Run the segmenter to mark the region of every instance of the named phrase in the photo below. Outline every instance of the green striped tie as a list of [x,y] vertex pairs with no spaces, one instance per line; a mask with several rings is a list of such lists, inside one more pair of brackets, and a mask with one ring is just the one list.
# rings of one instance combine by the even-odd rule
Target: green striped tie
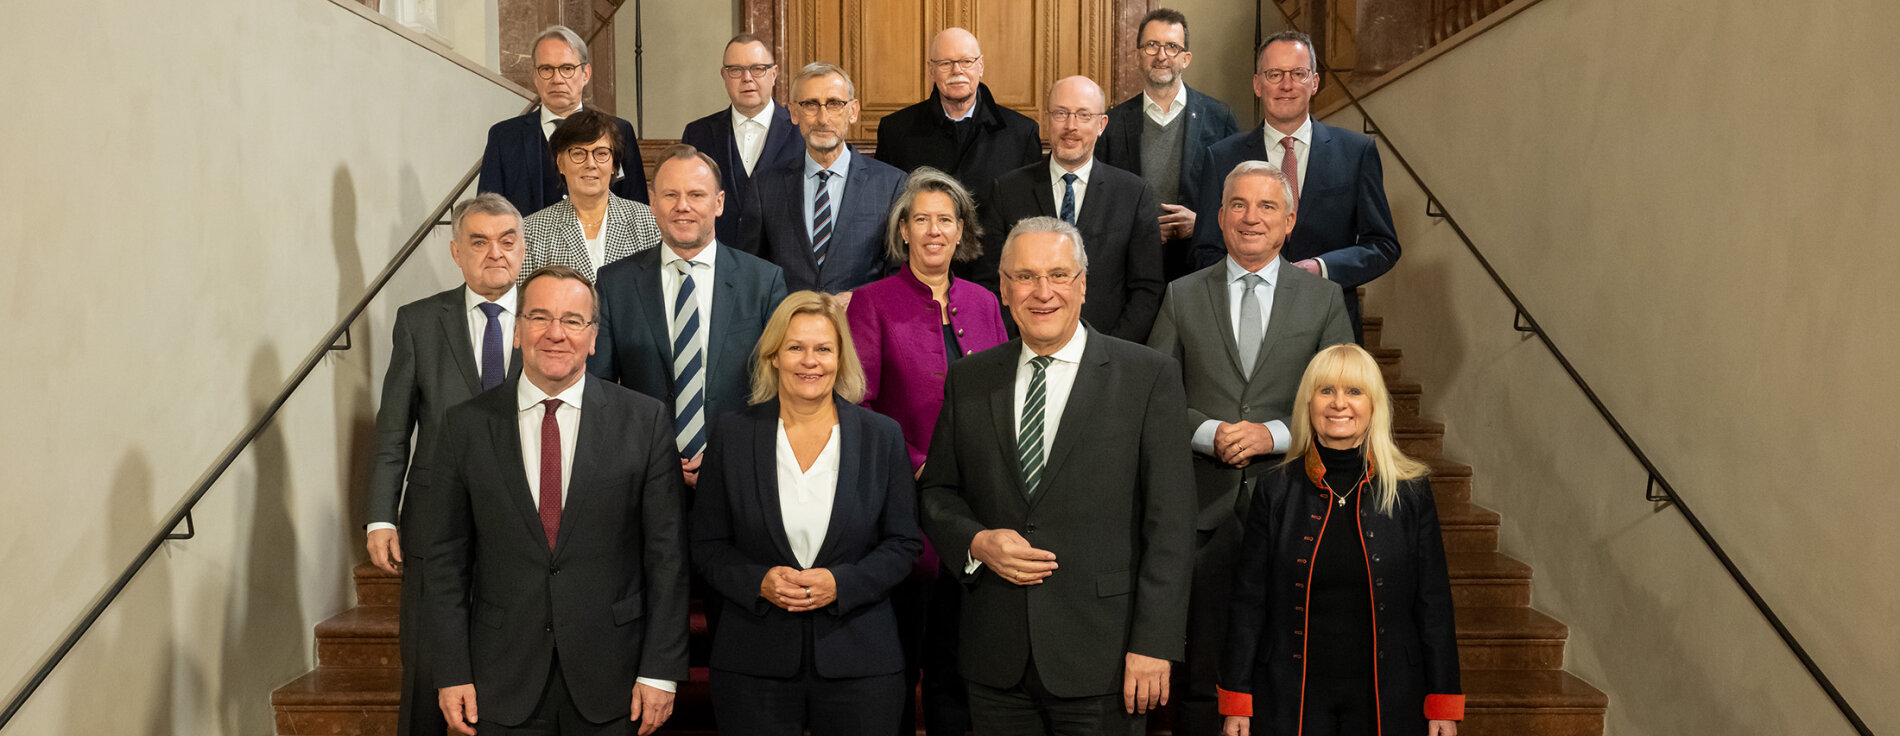
[[1037,489],[1046,458],[1043,439],[1044,414],[1046,406],[1046,371],[1053,358],[1049,356],[1038,356],[1031,360],[1033,371],[1021,416],[1021,425],[1019,433],[1018,451],[1023,471],[1025,496],[1033,497]]

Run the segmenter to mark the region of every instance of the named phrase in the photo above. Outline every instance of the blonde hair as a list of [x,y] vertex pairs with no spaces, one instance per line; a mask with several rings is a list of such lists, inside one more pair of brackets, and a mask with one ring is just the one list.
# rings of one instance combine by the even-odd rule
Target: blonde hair
[[753,352],[752,387],[748,403],[756,406],[778,397],[778,374],[772,361],[784,347],[792,320],[798,315],[820,315],[832,325],[838,341],[838,363],[833,392],[850,403],[859,403],[866,391],[866,378],[851,337],[844,305],[832,294],[813,291],[799,291],[789,295],[781,302],[767,323]]
[[1392,436],[1392,410],[1390,397],[1377,362],[1366,350],[1355,344],[1339,344],[1321,350],[1309,363],[1302,377],[1291,414],[1291,442],[1283,464],[1302,463],[1316,441],[1311,416],[1311,401],[1316,391],[1327,386],[1358,388],[1366,392],[1371,404],[1371,415],[1361,448],[1373,476],[1372,488],[1376,510],[1390,517],[1397,505],[1399,482],[1425,476],[1429,467],[1401,452]]

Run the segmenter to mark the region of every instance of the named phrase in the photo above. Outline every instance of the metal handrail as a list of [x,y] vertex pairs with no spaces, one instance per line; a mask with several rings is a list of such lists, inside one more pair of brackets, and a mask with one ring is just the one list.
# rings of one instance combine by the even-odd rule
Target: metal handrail
[[[1428,217],[1444,220],[1515,309],[1514,329],[1535,335],[1648,475],[1645,499],[1665,503],[1677,509],[1705,545],[1858,734],[1872,736],[1870,729],[1700,520],[1659,469],[1592,388],[1481,251],[1376,121],[1344,79],[1334,69],[1324,69],[1363,119],[1365,132],[1381,142],[1426,196]],[[1277,7],[1288,27],[1299,27],[1277,0],[1267,0]]]
[[[0,730],[4,728],[117,598],[166,541],[188,539],[196,532],[190,513],[235,460],[263,432],[290,397],[313,372],[326,352],[349,349],[348,334],[353,324],[434,229],[442,223],[450,208],[477,179],[481,165],[479,157],[454,187],[428,214],[351,308],[322,337],[284,383],[279,392],[212,462],[124,571],[97,598],[11,698],[5,710],[0,712]],[[617,3],[585,40],[591,46],[622,6]],[[538,106],[539,100],[532,101],[517,115],[526,114]],[[181,523],[188,527],[185,535],[174,532]]]

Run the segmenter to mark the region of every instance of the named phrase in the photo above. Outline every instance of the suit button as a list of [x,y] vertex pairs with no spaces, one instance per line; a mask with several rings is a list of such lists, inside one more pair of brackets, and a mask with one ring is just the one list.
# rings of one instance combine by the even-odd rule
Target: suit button
[[1375,537],[1375,533],[1369,531],[1366,533],[1366,537],[1370,539]]
[[1026,532],[1032,533],[1037,530],[1037,526],[1033,523],[1028,523],[1025,528]]
[[1251,409],[1250,405],[1241,405],[1240,410],[1244,413],[1249,412]]
[[1375,579],[1374,584],[1377,587],[1382,587],[1383,583],[1382,577],[1378,579]]
[[1384,627],[1378,627],[1377,632],[1382,635],[1386,632]]
[[1381,611],[1385,610],[1385,604],[1380,602],[1377,606],[1377,610]]
[[551,622],[544,624],[544,631],[552,633],[553,629]]
[[956,315],[958,312],[958,307],[952,306],[949,311],[951,315]]
[[965,334],[964,330],[960,328],[956,330],[957,336],[961,337]]
[[1372,561],[1376,563],[1381,561],[1380,555],[1374,554],[1372,557]]
[[550,575],[556,575],[560,572],[560,568],[557,566],[550,566],[549,571]]

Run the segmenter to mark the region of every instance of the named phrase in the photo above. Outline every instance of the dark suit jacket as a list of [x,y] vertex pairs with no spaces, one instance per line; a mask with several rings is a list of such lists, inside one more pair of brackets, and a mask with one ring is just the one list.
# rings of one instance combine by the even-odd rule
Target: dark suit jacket
[[[602,268],[599,285],[600,314],[595,353],[589,360],[590,373],[659,400],[671,407],[675,398],[672,341],[668,325],[671,308],[663,298],[660,273],[661,244]],[[750,356],[767,321],[787,293],[780,270],[772,264],[716,243],[715,266],[717,283],[713,287],[713,307],[706,333],[705,416],[708,422],[720,414],[743,407],[750,392]]]
[[931,166],[954,176],[973,194],[980,197],[989,191],[993,181],[1004,173],[1033,162],[1043,155],[1038,123],[1032,119],[997,103],[986,85],[978,84],[978,103],[970,118],[979,130],[964,144],[959,146],[954,124],[944,114],[939,93],[934,90],[927,99],[883,117],[877,127],[877,158],[907,173],[923,166]]
[[908,576],[924,545],[917,525],[915,487],[900,431],[894,420],[836,398],[841,461],[829,524],[813,566],[830,570],[837,584],[838,600],[820,611],[794,614],[773,605],[760,596],[761,581],[772,566],[801,568],[788,542],[780,506],[777,470],[778,400],[773,400],[715,419],[692,513],[692,554],[695,567],[724,599],[711,653],[711,667],[761,677],[788,678],[800,673],[806,636],[810,636],[814,671],[826,678],[849,678],[898,673],[905,664],[889,592]]
[[[1314,120],[1305,181],[1301,181],[1296,225],[1287,238],[1282,255],[1290,262],[1316,257],[1325,262],[1329,280],[1341,285],[1351,322],[1358,326],[1360,310],[1355,288],[1387,272],[1401,256],[1384,190],[1382,167],[1376,144],[1366,136]],[[1210,165],[1204,170],[1197,213],[1196,262],[1203,266],[1217,262],[1226,251],[1217,220],[1222,181],[1243,160],[1267,160],[1263,127],[1239,133],[1218,143],[1210,151]]]
[[[376,422],[376,444],[369,485],[368,522],[398,524],[402,498],[413,498],[414,489],[428,484],[442,417],[449,407],[467,400],[481,391],[480,370],[469,335],[465,306],[465,285],[401,306],[395,320],[390,361],[385,377]],[[508,360],[508,380],[520,375],[520,355],[517,349]],[[403,495],[405,474],[411,495]],[[413,456],[411,450],[411,436],[415,439]]]
[[[687,124],[681,136],[681,142],[693,146],[713,159],[720,168],[726,207],[716,222],[716,235],[721,242],[736,243],[739,238],[739,223],[744,203],[748,200],[752,175],[746,172],[731,124],[732,107],[728,107]],[[774,103],[772,117],[760,155],[755,164],[755,172],[799,160],[803,148],[802,139],[785,106]]]
[[[482,162],[478,191],[500,193],[516,206],[525,218],[562,199],[565,194],[565,184],[556,168],[553,156],[541,127],[539,108],[523,115],[498,122],[490,128]],[[631,123],[616,117],[627,159],[620,165],[622,176],[610,185],[610,190],[617,196],[644,204],[648,202],[646,174],[637,139]]]
[[[1160,304],[1164,282],[1157,200],[1148,185],[1138,176],[1096,160],[1076,222],[1089,258],[1087,278],[1088,294],[1082,308],[1083,319],[1110,335],[1134,342],[1145,341]],[[968,278],[996,292],[999,286],[998,266],[1002,248],[1011,227],[1026,217],[1059,215],[1047,158],[1007,173],[999,178],[982,208],[984,253],[970,265]]]
[[[1352,342],[1353,335],[1339,290],[1323,279],[1283,262],[1279,268],[1266,332],[1250,377],[1243,375],[1234,333],[1226,260],[1171,283],[1148,344],[1179,362],[1185,384],[1189,436],[1207,420],[1264,422],[1277,419],[1289,423],[1300,379],[1314,354],[1331,345]],[[1199,498],[1198,529],[1211,530],[1234,518],[1238,506],[1245,503],[1242,470],[1197,452],[1192,459]],[[1270,462],[1257,457],[1247,470],[1248,477],[1258,475]]]
[[444,421],[437,480],[421,495],[429,662],[439,687],[475,684],[483,723],[518,724],[533,715],[557,652],[574,705],[592,722],[626,718],[635,677],[682,681],[687,678],[688,590],[683,487],[670,410],[651,399],[605,381],[584,377],[586,384],[566,500],[555,545],[551,552],[523,466],[517,419],[517,381],[510,381],[450,410]]
[[[1178,122],[1185,126],[1178,181],[1178,201],[1164,203],[1182,205],[1194,210],[1199,206],[1202,171],[1208,167],[1208,149],[1216,143],[1236,133],[1238,128],[1230,109],[1220,101],[1188,86],[1185,110]],[[1096,142],[1095,159],[1140,176],[1143,172],[1141,141],[1145,125],[1144,94],[1138,94],[1108,111],[1108,128]],[[1164,245],[1164,267],[1166,280],[1171,281],[1195,270],[1192,237],[1167,241]]]
[[812,250],[809,223],[805,217],[804,170],[806,158],[801,154],[791,162],[755,172],[751,193],[742,216],[740,247],[783,268],[786,284],[790,291],[813,290],[837,293],[853,289],[883,277],[892,269],[886,254],[885,232],[888,216],[906,184],[906,173],[863,155],[853,149],[841,202],[833,202],[833,229],[825,264],[818,264]]
[[1190,475],[1179,370],[1172,361],[1153,351],[1091,330],[1034,502],[1025,499],[1016,445],[1013,389],[1022,345],[1019,339],[959,361],[950,368],[945,399],[920,485],[925,533],[946,561],[965,561],[975,534],[986,529],[1014,529],[1036,547],[1055,553],[1060,569],[1034,588],[1016,586],[982,567],[967,577],[960,632],[961,672],[968,680],[999,689],[1021,684],[1032,651],[1042,683],[1057,697],[1101,696],[1121,691],[1125,652],[1179,661],[1183,658],[1194,540],[1192,491],[1182,480]]

